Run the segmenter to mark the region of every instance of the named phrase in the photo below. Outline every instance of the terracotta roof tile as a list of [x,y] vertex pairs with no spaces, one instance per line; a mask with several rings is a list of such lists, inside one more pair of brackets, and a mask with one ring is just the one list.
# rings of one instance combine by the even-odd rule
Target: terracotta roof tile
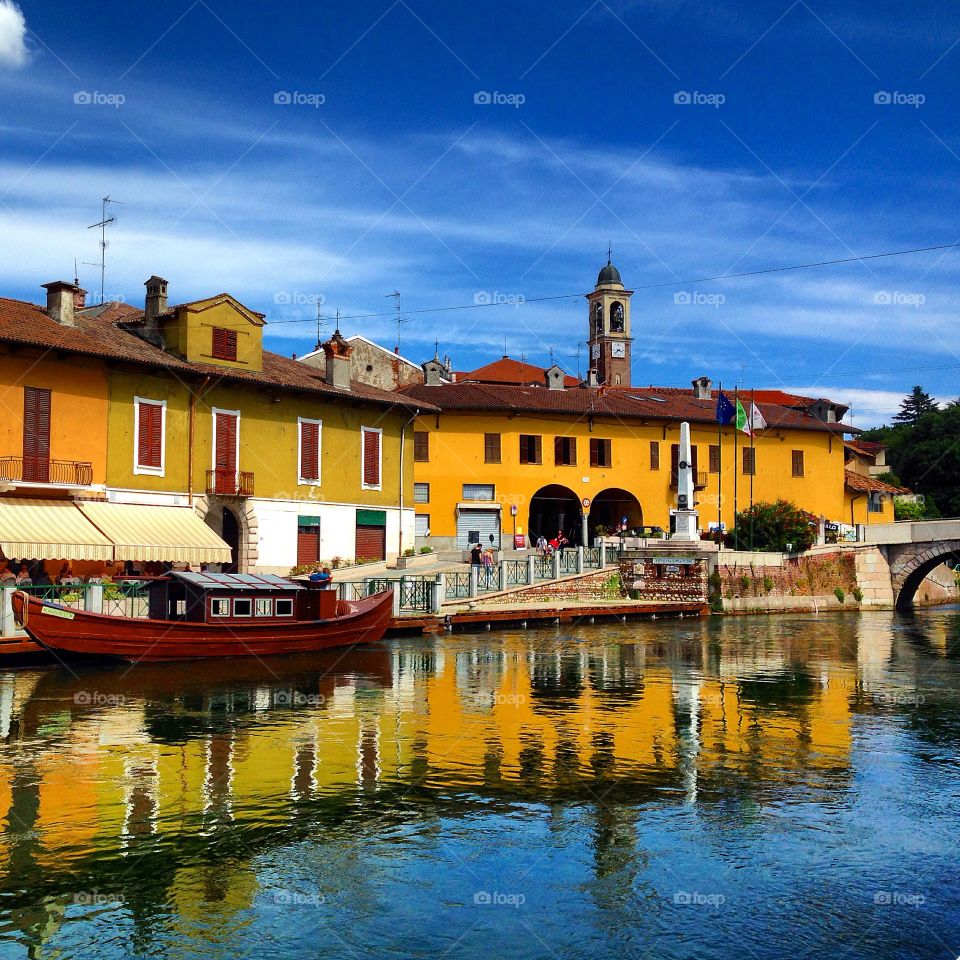
[[912,492],[907,488],[892,485],[873,477],[865,476],[850,470],[845,470],[845,486],[852,490],[862,492],[881,492],[897,494],[908,494]]
[[[466,381],[508,385],[519,385],[536,384],[546,386],[544,368],[505,356],[497,360],[467,373],[456,373],[457,383]],[[576,377],[565,375],[564,382],[566,387],[577,387],[580,381]]]

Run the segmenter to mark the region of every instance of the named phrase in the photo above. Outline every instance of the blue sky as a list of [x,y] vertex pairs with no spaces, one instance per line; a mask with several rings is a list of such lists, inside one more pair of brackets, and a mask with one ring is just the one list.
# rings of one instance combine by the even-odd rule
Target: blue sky
[[[398,288],[405,312],[494,300],[502,306],[409,315],[401,334],[401,352],[418,361],[432,355],[435,338],[460,370],[508,353],[577,371],[577,343],[587,336],[583,299],[526,302],[591,289],[610,243],[628,288],[668,284],[633,296],[634,383],[683,384],[704,373],[723,383],[801,389],[851,402],[858,426],[881,422],[916,381],[944,399],[957,396],[960,250],[736,280],[689,283],[698,277],[958,241],[960,8],[948,2],[813,5],[803,2],[593,2],[450,4],[381,0],[328,5],[197,2],[76,4],[0,1],[0,223],[3,295],[38,300],[40,283],[71,275],[76,257],[84,287],[99,295],[95,223],[105,193],[123,201],[110,234],[106,295],[139,303],[149,274],[166,276],[174,303],[225,290],[269,316],[269,345],[286,354],[313,347],[317,298],[325,314],[389,314]],[[394,345],[397,327],[386,317],[344,319],[342,328]]]

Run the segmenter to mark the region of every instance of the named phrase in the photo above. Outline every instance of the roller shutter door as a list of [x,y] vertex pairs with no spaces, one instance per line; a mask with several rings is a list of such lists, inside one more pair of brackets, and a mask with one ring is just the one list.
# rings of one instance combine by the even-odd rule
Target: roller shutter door
[[495,549],[499,549],[501,544],[500,529],[500,510],[461,510],[457,520],[457,549],[467,549],[478,540],[484,548],[491,546],[490,535],[493,534],[493,545]]
[[428,534],[430,527],[430,514],[415,514],[415,536],[419,538],[425,538]]

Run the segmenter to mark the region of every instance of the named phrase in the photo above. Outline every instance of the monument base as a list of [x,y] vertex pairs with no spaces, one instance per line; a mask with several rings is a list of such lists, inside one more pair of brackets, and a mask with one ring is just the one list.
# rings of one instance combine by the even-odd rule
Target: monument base
[[699,541],[698,512],[694,510],[676,510],[674,514],[674,531],[671,536],[672,541]]

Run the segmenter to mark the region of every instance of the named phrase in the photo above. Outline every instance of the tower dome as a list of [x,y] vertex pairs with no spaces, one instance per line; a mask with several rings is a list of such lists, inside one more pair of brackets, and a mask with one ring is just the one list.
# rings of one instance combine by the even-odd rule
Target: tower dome
[[622,279],[619,271],[608,258],[608,262],[603,267],[599,273],[597,282],[597,286],[612,284],[617,284],[622,285]]

